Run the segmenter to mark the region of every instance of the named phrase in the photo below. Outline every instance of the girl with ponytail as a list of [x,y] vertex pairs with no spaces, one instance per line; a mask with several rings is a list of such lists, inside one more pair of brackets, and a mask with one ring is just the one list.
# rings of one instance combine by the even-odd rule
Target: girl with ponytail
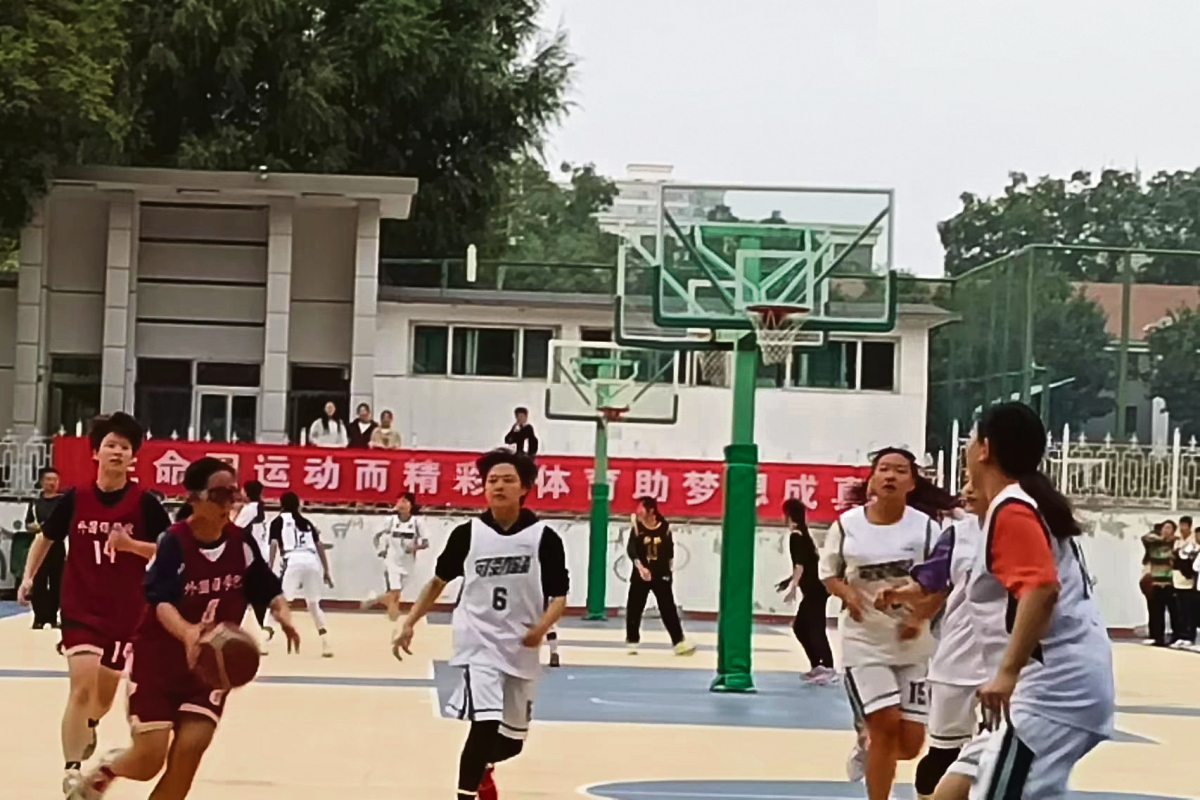
[[966,450],[966,468],[984,514],[982,542],[967,587],[984,671],[992,677],[977,691],[986,729],[966,745],[937,788],[938,797],[994,796],[1044,798],[1066,797],[1069,776],[1075,763],[1113,733],[1114,691],[1110,641],[1091,594],[1092,586],[1076,538],[1081,531],[1070,504],[1039,469],[1046,445],[1046,431],[1036,412],[1022,403],[1002,403],[986,409]]

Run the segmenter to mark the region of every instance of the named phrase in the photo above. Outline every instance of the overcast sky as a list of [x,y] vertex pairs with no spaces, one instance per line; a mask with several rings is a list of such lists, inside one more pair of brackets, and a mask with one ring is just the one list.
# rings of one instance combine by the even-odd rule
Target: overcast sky
[[934,225],[957,212],[962,191],[993,195],[1004,187],[1009,171],[1065,176],[1077,168],[1140,167],[1144,173],[1200,167],[1200,0],[1003,0],[822,0],[546,0],[545,25],[565,28],[580,64],[571,97],[577,106],[551,140],[552,158],[596,163],[603,172],[618,177],[630,162],[671,163],[680,181],[885,187],[896,189],[896,265],[923,274],[941,273],[941,248]]

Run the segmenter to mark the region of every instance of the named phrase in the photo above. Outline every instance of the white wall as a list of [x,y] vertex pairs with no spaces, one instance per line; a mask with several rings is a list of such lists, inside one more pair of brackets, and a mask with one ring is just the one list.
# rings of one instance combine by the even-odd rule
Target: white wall
[[[452,377],[409,375],[412,326],[419,323],[500,325],[555,328],[562,339],[578,339],[580,327],[612,328],[611,312],[599,309],[555,309],[388,303],[379,303],[375,396],[375,410],[392,409],[405,444],[413,446],[476,450],[497,446],[511,424],[513,408],[522,404],[530,409],[544,452],[589,455],[593,450],[594,429],[586,424],[545,420],[543,410],[546,381],[509,378]],[[762,461],[799,461],[819,463],[862,463],[870,451],[886,445],[905,445],[921,450],[925,439],[925,417],[927,329],[903,323],[890,338],[900,337],[897,392],[863,392],[809,389],[759,389],[756,432]],[[610,455],[622,456],[721,459],[731,431],[731,391],[712,387],[688,387],[681,389],[680,418],[676,426],[613,426],[610,433]]]
[[102,352],[104,316],[104,299],[109,219],[109,202],[102,196],[65,196],[55,193],[50,199],[47,288],[46,349],[47,355],[98,355]]
[[294,210],[293,231],[293,260],[291,284],[291,316],[288,331],[288,356],[290,362],[308,365],[350,365],[351,355],[355,257],[357,242],[357,209],[308,208],[298,207]]
[[[1138,587],[1143,549],[1139,538],[1153,522],[1173,516],[1168,510],[1156,509],[1147,511],[1079,511],[1087,532],[1081,541],[1089,570],[1096,582],[1095,597],[1106,624],[1113,629],[1131,629],[1146,624],[1146,606]],[[383,571],[372,544],[373,537],[384,525],[387,517],[376,514],[310,514],[326,541],[336,588],[328,593],[331,600],[358,601],[383,589]],[[672,527],[677,536],[675,593],[679,603],[686,611],[714,613],[718,605],[720,528],[712,524],[681,524]],[[786,532],[780,528],[760,528],[756,545],[754,603],[757,614],[789,615],[795,608],[784,605],[773,584],[790,574]],[[549,521],[564,539],[572,581],[569,605],[578,609],[586,604],[587,547],[588,527],[587,519]],[[609,563],[606,604],[610,607],[624,607],[630,565],[625,557],[625,531],[614,525],[610,530],[608,553]],[[432,576],[433,564],[452,529],[465,517],[426,517],[426,528],[432,547],[420,556],[407,600]],[[0,502],[0,541],[15,521],[23,519],[24,505]],[[458,587],[452,584],[443,595],[442,602],[452,602]],[[2,542],[0,550],[7,564],[7,542]],[[0,588],[7,587],[0,573]]]

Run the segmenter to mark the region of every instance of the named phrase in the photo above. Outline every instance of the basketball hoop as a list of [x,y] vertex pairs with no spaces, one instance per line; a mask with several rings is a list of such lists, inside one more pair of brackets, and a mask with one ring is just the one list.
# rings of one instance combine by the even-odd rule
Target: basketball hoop
[[704,350],[696,352],[696,364],[701,377],[710,384],[714,386],[726,386],[726,376],[727,352],[723,350]]
[[599,407],[598,411],[601,416],[608,423],[620,421],[621,417],[629,411],[629,406],[618,407],[616,406]]
[[812,310],[808,306],[777,304],[756,304],[745,307],[750,318],[761,354],[762,362],[768,365],[783,363],[799,337],[801,331]]

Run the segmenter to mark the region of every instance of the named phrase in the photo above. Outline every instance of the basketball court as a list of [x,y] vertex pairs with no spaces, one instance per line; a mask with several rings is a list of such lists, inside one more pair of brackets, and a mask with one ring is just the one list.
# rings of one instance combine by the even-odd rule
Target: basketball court
[[[772,800],[864,797],[863,788],[844,779],[844,759],[852,743],[849,709],[841,686],[804,686],[796,676],[807,664],[787,627],[756,626],[753,635],[756,694],[709,692],[716,661],[714,626],[685,619],[685,628],[701,650],[691,658],[675,658],[655,620],[646,620],[641,652],[634,657],[624,652],[621,620],[592,623],[570,618],[560,630],[561,669],[544,671],[526,752],[496,772],[502,798],[522,800],[587,796],[617,800],[704,798],[715,800]],[[258,681],[230,696],[226,715],[191,793],[196,800],[397,800],[437,800],[452,796],[465,724],[441,714],[455,677],[447,664],[451,638],[444,614],[419,627],[413,656],[397,663],[388,651],[389,624],[381,614],[342,613],[329,615],[335,658],[323,660],[314,646],[288,657],[279,646],[264,661]],[[1075,771],[1077,797],[1105,800],[1195,796],[1190,770],[1168,766],[1190,764],[1200,712],[1200,690],[1192,676],[1198,663],[1193,654],[1119,643],[1116,647],[1119,737],[1091,754]],[[30,616],[5,603],[0,621],[0,698],[6,723],[0,742],[0,763],[7,765],[3,798],[58,798],[61,775],[58,727],[67,687],[64,660],[53,651],[57,633],[29,629]],[[101,725],[99,752],[126,744],[129,734],[119,706]],[[147,797],[151,786],[121,782],[109,795],[116,800]],[[911,765],[902,765],[896,797],[911,797]],[[300,613],[297,627],[315,645],[310,619]]]

